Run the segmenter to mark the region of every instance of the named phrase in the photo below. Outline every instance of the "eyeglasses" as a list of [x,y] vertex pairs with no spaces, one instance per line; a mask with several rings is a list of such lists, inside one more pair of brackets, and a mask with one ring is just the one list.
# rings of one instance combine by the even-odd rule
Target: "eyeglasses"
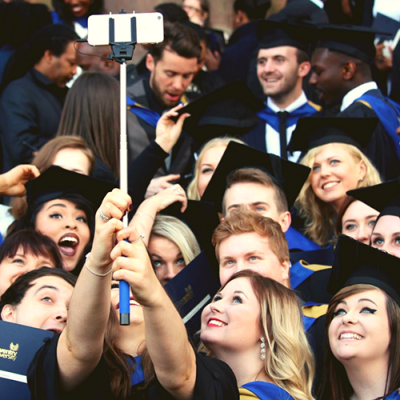
[[200,9],[196,8],[192,6],[187,6],[183,5],[182,8],[184,10],[187,12],[189,11],[193,11],[201,13],[203,11]]

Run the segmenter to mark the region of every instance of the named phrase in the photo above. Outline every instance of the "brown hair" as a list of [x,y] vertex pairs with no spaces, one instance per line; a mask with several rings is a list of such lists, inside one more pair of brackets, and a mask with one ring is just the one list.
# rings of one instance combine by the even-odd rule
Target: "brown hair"
[[[338,304],[346,298],[356,294],[371,290],[381,290],[373,285],[365,284],[356,284],[341,289],[332,299],[329,305],[326,316],[326,326],[325,343],[324,366],[321,384],[319,391],[319,398],[329,400],[349,400],[354,392],[349,381],[344,367],[334,356],[329,345],[329,327],[332,321],[335,310]],[[400,387],[400,306],[394,301],[392,297],[383,292],[386,296],[386,305],[389,323],[389,328],[391,332],[391,339],[389,347],[389,362],[387,374],[387,381],[385,390],[386,394],[380,398],[383,398]]]
[[[261,170],[257,168],[242,168],[232,172],[228,175],[227,180],[226,190],[230,188],[235,184],[242,183],[257,183],[269,188],[273,189],[275,196],[275,204],[278,212],[281,213],[288,211],[288,206],[286,196],[282,189],[278,186],[268,174]],[[222,206],[223,214],[226,215],[225,204],[225,196],[224,194],[223,202]]]
[[[110,310],[109,319],[107,325],[104,340],[103,354],[107,364],[108,371],[109,371],[111,391],[114,399],[130,399],[132,389],[131,374],[136,370],[136,364],[134,358],[126,354],[116,346],[117,334],[117,327],[119,323],[117,315],[113,307],[111,305]],[[141,390],[146,389],[153,381],[155,376],[153,365],[148,353],[147,349],[144,345],[140,355],[142,358],[143,369],[145,380],[144,386]],[[129,363],[128,359],[130,359],[132,364]]]
[[189,59],[194,58],[200,59],[202,49],[198,38],[194,31],[190,28],[182,24],[166,22],[164,25],[164,41],[149,47],[149,53],[153,58],[156,64],[163,56],[164,50],[168,50],[177,54],[181,57]]
[[116,179],[119,175],[119,147],[120,119],[119,84],[116,79],[105,73],[97,72],[86,72],[78,78],[68,93],[61,117],[60,123],[57,136],[73,135],[83,137],[94,154],[111,169]]
[[285,235],[282,231],[281,225],[270,218],[262,216],[258,213],[241,210],[234,213],[222,221],[213,233],[212,241],[215,247],[216,256],[219,261],[219,247],[221,242],[231,236],[254,232],[269,239],[269,245],[271,249],[281,263],[289,260],[289,250]]
[[[34,165],[42,172],[51,166],[58,152],[68,148],[80,150],[88,158],[90,166],[89,167],[89,175],[93,175],[94,166],[95,162],[93,154],[83,138],[71,136],[65,136],[61,137],[57,137],[44,144],[32,161],[32,165]],[[16,220],[20,219],[27,211],[26,195],[22,197],[15,197],[11,199],[10,207],[11,205],[10,213]]]
[[353,202],[357,201],[358,200],[351,196],[346,196],[346,197],[338,213],[336,224],[336,236],[338,236],[342,234],[343,229],[343,225],[342,223],[343,217],[348,208]]

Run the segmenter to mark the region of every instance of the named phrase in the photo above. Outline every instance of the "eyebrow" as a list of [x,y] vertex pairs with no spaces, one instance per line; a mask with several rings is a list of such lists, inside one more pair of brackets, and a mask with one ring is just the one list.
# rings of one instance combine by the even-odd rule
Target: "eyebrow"
[[236,290],[235,292],[234,290],[234,295],[236,293],[241,294],[247,298],[248,299],[247,295],[242,291],[238,290]]
[[36,294],[40,291],[46,289],[51,289],[57,291],[58,291],[60,290],[56,287],[48,285],[43,285],[45,286],[42,286],[37,290],[35,294]]
[[47,210],[48,210],[53,207],[58,207],[56,206],[66,208],[66,205],[61,203],[56,203],[58,204],[53,204],[48,207]]
[[[358,302],[359,303],[363,301],[367,301],[373,303],[376,307],[377,305],[377,304],[371,300],[366,298],[361,298],[363,299],[359,299]],[[338,303],[339,304],[343,304],[347,305],[347,302],[343,300]]]
[[[163,257],[155,253],[150,253],[150,255],[158,258],[162,260],[164,260]],[[182,257],[182,253],[180,251],[176,256],[176,258],[181,257]]]
[[[350,222],[354,222],[358,221],[354,218],[349,218],[351,219],[347,219],[343,221],[343,223]],[[365,219],[375,218],[378,216],[376,215],[368,215],[370,216],[366,216]]]
[[361,298],[363,299],[359,299],[358,303],[362,302],[363,301],[367,301],[373,303],[376,307],[377,305],[377,304],[371,300],[366,298]]

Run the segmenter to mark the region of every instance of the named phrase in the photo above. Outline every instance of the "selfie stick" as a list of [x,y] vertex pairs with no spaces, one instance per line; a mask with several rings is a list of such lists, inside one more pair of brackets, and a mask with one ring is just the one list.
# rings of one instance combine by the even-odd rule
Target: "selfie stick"
[[[131,17],[131,42],[127,42],[115,43],[115,21],[111,16],[109,20],[109,40],[113,53],[107,57],[117,62],[120,64],[120,188],[123,192],[128,193],[128,185],[127,134],[127,117],[126,94],[126,60],[132,60],[134,50],[137,42],[136,35],[136,16]],[[119,299],[120,321],[120,325],[130,325],[130,288],[128,282],[120,280],[119,285]],[[128,216],[126,212],[123,218],[123,226],[128,227]],[[124,10],[121,10],[120,14],[125,14]]]

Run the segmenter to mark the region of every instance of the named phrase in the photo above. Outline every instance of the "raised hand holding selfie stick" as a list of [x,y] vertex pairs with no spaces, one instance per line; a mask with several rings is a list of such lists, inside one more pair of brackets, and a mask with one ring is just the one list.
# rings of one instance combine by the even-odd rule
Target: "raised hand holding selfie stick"
[[[94,15],[89,17],[88,24],[88,43],[93,46],[100,45],[111,45],[113,53],[108,56],[108,59],[116,61],[120,64],[120,189],[128,194],[128,190],[127,129],[126,72],[126,61],[132,59],[136,43],[158,43],[163,41],[163,18],[161,13],[127,14],[122,9],[119,14],[101,15]],[[130,289],[129,284],[125,281],[120,281],[119,286],[119,295],[120,325],[130,325]],[[128,227],[128,215],[123,216],[123,223],[124,227]]]

